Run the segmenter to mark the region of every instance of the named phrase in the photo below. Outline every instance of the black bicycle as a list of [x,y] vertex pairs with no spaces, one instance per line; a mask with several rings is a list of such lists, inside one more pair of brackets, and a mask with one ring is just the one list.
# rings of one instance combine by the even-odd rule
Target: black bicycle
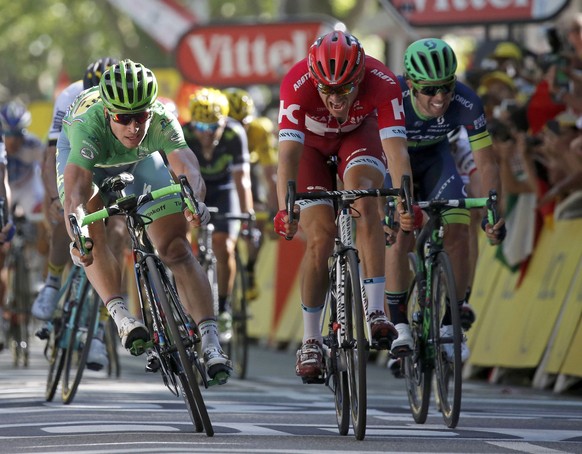
[[[182,395],[196,432],[206,431],[207,436],[213,436],[214,432],[201,391],[198,384],[197,374],[205,387],[215,384],[227,382],[228,376],[227,372],[219,372],[212,380],[208,380],[206,372],[195,348],[200,341],[196,325],[182,305],[170,274],[157,255],[155,249],[148,236],[146,226],[152,222],[151,218],[139,213],[140,207],[147,203],[168,195],[181,194],[183,200],[193,212],[197,214],[197,202],[194,197],[192,189],[184,176],[180,176],[180,183],[167,186],[142,195],[124,195],[126,186],[133,181],[133,175],[126,172],[103,180],[100,190],[105,193],[115,193],[119,195],[115,203],[83,218],[83,226],[117,215],[125,216],[127,230],[131,240],[134,269],[142,318],[149,332],[150,340],[146,341],[140,340],[135,341],[129,351],[134,355],[147,354],[147,370],[152,371],[160,371],[165,385],[175,397]],[[79,234],[76,238],[77,245],[85,244],[83,237]],[[70,215],[71,222],[75,216]]]
[[[248,362],[248,350],[249,344],[247,326],[247,322],[249,318],[247,294],[248,288],[248,280],[246,268],[238,241],[235,247],[235,256],[236,264],[234,284],[227,309],[232,323],[231,329],[221,334],[221,342],[224,346],[227,354],[232,362],[234,372],[238,378],[242,379],[246,378]],[[208,207],[211,217],[211,222],[199,228],[197,234],[197,257],[208,277],[212,290],[215,314],[219,318],[219,306],[217,266],[216,259],[212,245],[212,239],[214,228],[212,221],[222,220],[233,221],[240,221],[250,223],[254,222],[254,217],[247,213],[220,213],[216,207]]]
[[[487,207],[489,222],[492,226],[498,221],[497,212],[497,194],[492,190],[487,198],[472,198],[445,200],[441,199],[415,202],[428,214],[428,220],[417,235],[414,252],[409,253],[410,268],[414,275],[408,291],[408,315],[414,345],[412,355],[403,358],[403,366],[409,403],[414,420],[421,424],[426,421],[429,405],[433,372],[436,379],[437,402],[447,427],[454,428],[458,423],[461,408],[462,386],[462,364],[461,351],[464,333],[461,326],[459,308],[457,302],[455,281],[449,256],[443,248],[444,232],[443,212],[452,207],[473,209]],[[449,309],[451,328],[443,329],[443,318]],[[446,346],[452,347],[447,354]]]
[[351,205],[361,197],[386,197],[400,195],[401,189],[339,190],[296,193],[294,181],[289,181],[287,195],[287,209],[290,223],[293,219],[293,209],[296,200],[309,199],[330,200],[334,202],[337,228],[333,253],[329,261],[329,282],[325,300],[321,324],[325,355],[325,365],[322,377],[303,378],[304,383],[324,383],[334,393],[335,399],[336,419],[340,435],[348,435],[350,415],[355,438],[361,440],[365,438],[367,411],[367,391],[366,374],[367,360],[370,348],[390,348],[385,345],[377,345],[371,341],[370,327],[366,320],[367,299],[360,275],[359,258],[355,243],[353,224],[354,215]]

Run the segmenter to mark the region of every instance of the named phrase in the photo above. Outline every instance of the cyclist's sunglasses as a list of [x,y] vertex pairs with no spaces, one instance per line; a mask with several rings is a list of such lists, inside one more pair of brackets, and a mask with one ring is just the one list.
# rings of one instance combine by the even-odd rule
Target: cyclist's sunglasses
[[450,82],[445,84],[437,85],[422,85],[412,82],[413,88],[423,95],[430,96],[436,96],[440,92],[446,95],[454,91],[456,83],[456,79],[454,79]]
[[139,124],[143,124],[149,119],[151,115],[151,111],[144,111],[136,113],[125,114],[109,112],[110,118],[115,122],[119,124],[125,125],[129,125],[134,120]]
[[220,123],[210,123],[198,122],[194,122],[194,127],[197,131],[214,133],[219,129],[220,125]]
[[347,95],[351,93],[357,86],[353,83],[349,83],[339,86],[335,87],[329,86],[322,84],[317,84],[317,90],[321,93],[325,95],[330,95],[335,94],[341,96]]

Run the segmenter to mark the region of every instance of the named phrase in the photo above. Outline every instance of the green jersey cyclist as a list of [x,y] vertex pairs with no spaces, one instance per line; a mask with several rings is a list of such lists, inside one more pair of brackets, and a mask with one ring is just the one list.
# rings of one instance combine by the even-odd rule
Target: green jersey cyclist
[[[204,200],[206,189],[195,154],[188,147],[177,119],[157,100],[158,84],[151,70],[130,60],[124,60],[109,68],[102,76],[99,86],[82,92],[69,109],[63,121],[63,128],[57,143],[57,181],[65,215],[73,212],[80,221],[85,214],[101,209],[104,203],[96,188],[105,177],[124,171],[131,172],[136,180],[126,188],[128,194],[139,194],[166,186],[174,182],[161,154],[165,152],[170,169],[177,175],[183,174],[187,177],[198,200]],[[210,216],[205,204],[201,202],[199,216],[186,209],[182,214],[182,202],[179,195],[172,195],[145,205],[141,211],[152,219],[148,233],[161,259],[171,270],[184,306],[198,324],[201,335],[203,355],[208,374],[212,378],[220,371],[230,372],[230,362],[220,347],[209,282],[194,256],[187,238],[189,223],[196,227],[209,221]],[[71,257],[76,264],[85,267],[89,280],[106,305],[108,311],[116,323],[124,347],[129,348],[136,339],[147,339],[148,334],[144,325],[132,316],[122,295],[120,265],[114,251],[110,249],[104,223],[94,223],[87,230],[93,244],[92,250],[82,257],[76,247],[71,247]]]

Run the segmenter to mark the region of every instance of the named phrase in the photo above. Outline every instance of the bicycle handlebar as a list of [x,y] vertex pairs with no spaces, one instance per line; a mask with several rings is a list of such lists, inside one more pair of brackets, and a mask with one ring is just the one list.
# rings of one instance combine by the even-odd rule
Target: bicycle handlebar
[[487,207],[487,212],[488,220],[491,225],[495,225],[499,220],[497,208],[498,197],[496,191],[492,190],[489,193],[489,197],[452,199],[436,199],[428,201],[419,201],[415,202],[421,209],[425,210],[454,207],[457,208],[465,208],[470,209]]
[[[148,202],[173,194],[180,194],[188,207],[195,215],[199,215],[198,206],[198,202],[194,195],[191,187],[185,176],[181,175],[179,178],[180,183],[171,184],[165,187],[154,190],[152,192],[138,196],[132,195],[120,198],[113,204],[98,211],[85,215],[80,226],[87,226],[91,224],[105,219],[114,215],[125,214],[137,209]],[[85,245],[85,241],[86,237],[83,236],[77,219],[74,214],[69,214],[68,217],[72,232],[75,237],[75,241],[82,255],[89,251]]]

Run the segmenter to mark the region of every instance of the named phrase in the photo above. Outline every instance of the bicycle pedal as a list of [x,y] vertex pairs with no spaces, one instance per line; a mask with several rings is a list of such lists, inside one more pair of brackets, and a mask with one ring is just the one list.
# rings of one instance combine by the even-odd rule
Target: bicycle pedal
[[129,349],[130,354],[134,356],[139,356],[145,353],[147,346],[147,342],[142,339],[138,339],[134,341]]
[[325,378],[322,374],[321,376],[315,377],[301,377],[304,384],[324,384],[325,382]]
[[149,373],[156,373],[161,367],[161,363],[159,359],[155,356],[151,355],[153,356],[148,356],[145,368],[145,371]]
[[413,352],[408,346],[404,345],[401,346],[393,348],[390,353],[392,357],[397,358],[402,358],[410,356]]
[[373,340],[371,344],[371,348],[377,350],[390,350],[392,343],[393,340],[388,338],[382,338],[377,340]]
[[230,376],[228,372],[224,371],[219,371],[221,372],[216,373],[214,377],[208,381],[208,385],[211,386],[218,385],[222,385],[227,383]]
[[103,364],[97,363],[87,363],[87,369],[88,369],[92,371],[99,371],[103,369]]
[[35,332],[35,336],[41,340],[45,340],[49,339],[50,335],[50,330],[45,326],[43,326]]

